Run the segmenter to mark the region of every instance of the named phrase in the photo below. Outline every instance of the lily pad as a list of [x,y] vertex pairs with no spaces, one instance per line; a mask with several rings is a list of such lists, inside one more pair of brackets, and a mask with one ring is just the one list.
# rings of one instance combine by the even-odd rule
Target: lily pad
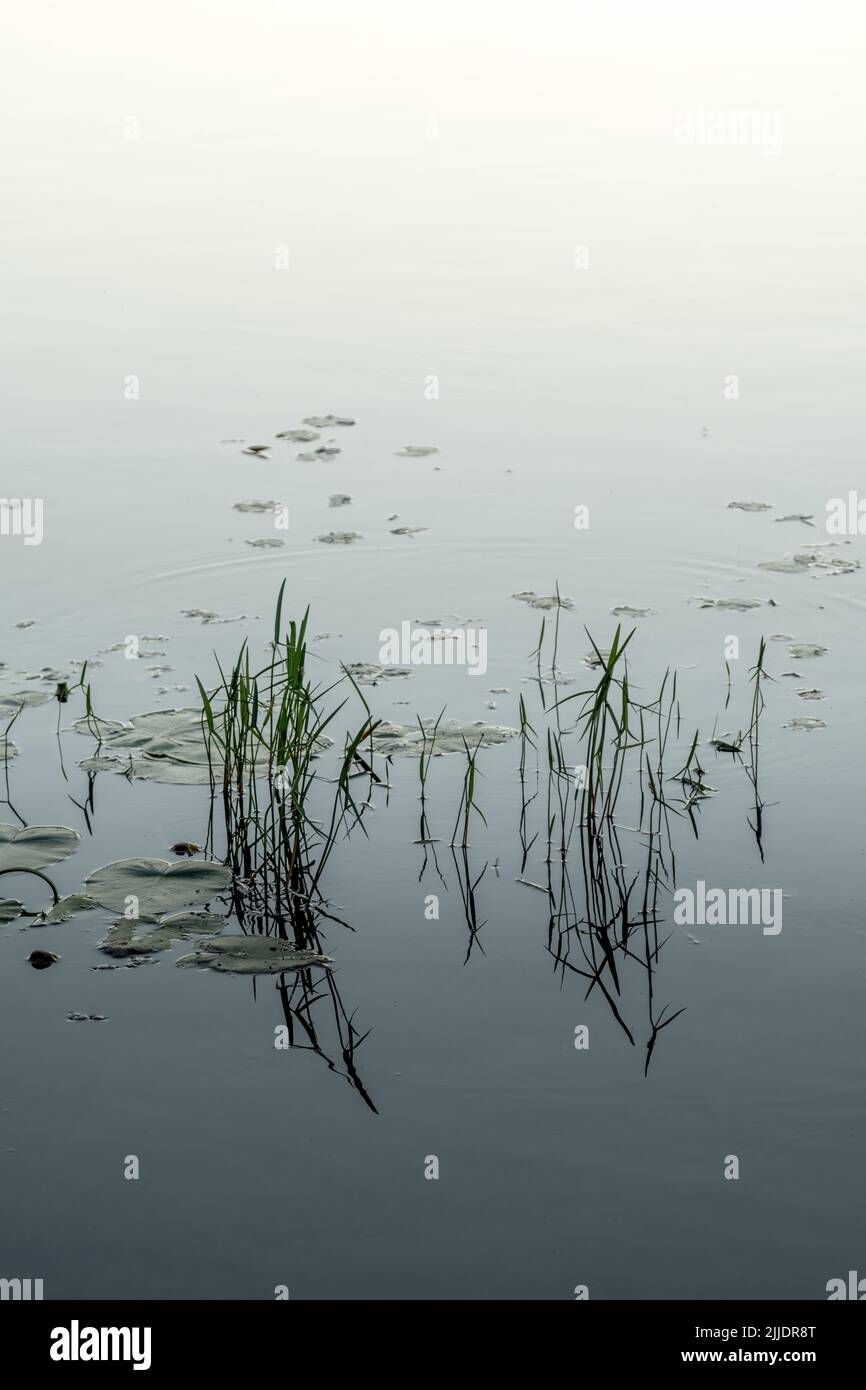
[[809,526],[814,526],[814,514],[790,514],[784,516],[773,518],[776,523],[788,522],[800,522]]
[[51,925],[68,921],[78,914],[98,909],[100,905],[96,899],[86,894],[75,893],[63,897],[49,909],[43,912],[32,922],[31,926],[38,926]]
[[252,499],[238,502],[233,505],[233,509],[243,513],[263,513],[274,512],[286,504],[270,500],[258,500]]
[[230,617],[222,616],[215,612],[198,608],[193,608],[185,610],[180,610],[182,615],[194,619],[198,619],[204,624],[230,624],[245,620],[248,615],[242,614]]
[[745,512],[754,513],[767,511],[772,509],[772,504],[754,501],[734,501],[727,504],[728,509],[737,509]]
[[260,538],[251,540],[247,539],[245,543],[255,548],[278,548],[282,547],[286,544],[283,539],[274,537],[275,538]]
[[796,717],[782,727],[798,731],[812,731],[822,728],[827,728],[826,724],[823,720],[812,717]]
[[343,669],[359,684],[375,684],[382,678],[405,678],[412,675],[411,668],[357,662],[355,663],[343,663]]
[[574,606],[573,600],[562,596],[553,595],[547,596],[540,596],[531,591],[524,591],[512,594],[513,598],[526,603],[534,608],[546,610],[558,607],[569,610],[573,610]]
[[792,644],[788,649],[788,655],[795,659],[805,659],[817,657],[824,655],[828,649],[822,646],[810,644]]
[[823,692],[816,688],[810,688],[808,689],[798,690],[796,693],[799,698],[807,700],[822,700],[826,697]]
[[363,535],[354,531],[350,532],[337,532],[333,531],[328,533],[314,537],[314,540],[325,544],[340,545],[346,545],[354,543],[355,541],[364,539]]
[[305,443],[314,441],[320,437],[317,431],[310,429],[296,429],[279,432],[276,436],[277,438],[284,439],[290,442]]
[[23,911],[23,904],[15,899],[0,898],[0,924],[4,924],[17,919]]
[[54,693],[32,689],[24,691],[17,691],[0,695],[0,713],[13,713],[20,708],[29,708],[43,705],[54,698]]
[[[486,724],[482,721],[463,723],[457,720],[441,721],[434,737],[435,719],[424,719],[422,723],[425,731],[427,752],[436,755],[464,751],[467,745],[470,749],[498,745],[516,736],[518,731],[510,727]],[[374,729],[372,736],[374,750],[385,756],[419,754],[424,746],[424,737],[417,724],[405,726],[384,721]]]
[[713,608],[728,611],[747,611],[762,606],[762,601],[754,599],[734,598],[711,598],[704,596],[692,596],[699,603],[701,608]]
[[152,954],[169,949],[173,942],[220,932],[225,927],[225,918],[219,914],[182,912],[162,918],[157,926],[148,931],[137,933],[138,923],[124,919],[112,925],[99,945],[105,953],[115,957],[122,957]]
[[439,453],[438,447],[430,446],[406,445],[403,449],[399,451],[397,456],[413,458],[420,458],[429,456]]
[[317,966],[330,967],[333,958],[311,951],[298,949],[292,942],[267,936],[252,936],[230,935],[199,943],[192,954],[182,957],[177,962],[178,967],[199,966],[222,972],[241,974],[274,973]]
[[0,737],[0,765],[4,765],[11,761],[18,756],[19,750],[17,746],[12,742],[4,737]]
[[208,785],[210,780],[206,741],[200,710],[187,708],[144,712],[127,722],[119,721],[78,719],[72,727],[82,734],[93,733],[91,725],[95,725],[106,751],[98,756],[119,758],[112,768],[117,772],[126,773],[138,779],[171,784]]
[[653,608],[639,608],[623,605],[612,609],[611,611],[613,616],[640,617],[644,617],[652,615],[658,611]]
[[350,504],[353,500],[351,495],[343,494],[331,494],[328,500],[329,507],[342,507]]
[[23,828],[7,824],[0,824],[0,869],[40,869],[48,865],[62,861],[74,852],[79,842],[79,835],[75,830],[60,826],[32,826]]
[[304,417],[303,423],[318,429],[326,429],[336,427],[347,427],[355,425],[356,421],[351,417],[344,417],[331,414],[323,416],[318,416]]
[[296,456],[299,461],[314,462],[337,456],[341,453],[341,449],[337,446],[322,445],[314,450],[300,453]]
[[837,554],[821,553],[835,548],[835,542],[827,545],[818,545],[808,550],[798,552],[790,558],[761,563],[758,568],[770,571],[795,574],[818,571],[829,577],[854,573],[862,566],[858,559],[848,559]]
[[208,902],[224,890],[231,881],[231,873],[226,866],[212,861],[186,860],[179,862],[153,858],[133,858],[113,862],[97,870],[85,880],[84,888],[103,906],[115,912],[125,912],[128,898],[135,897],[138,901],[138,919],[147,922],[155,922],[180,910]]

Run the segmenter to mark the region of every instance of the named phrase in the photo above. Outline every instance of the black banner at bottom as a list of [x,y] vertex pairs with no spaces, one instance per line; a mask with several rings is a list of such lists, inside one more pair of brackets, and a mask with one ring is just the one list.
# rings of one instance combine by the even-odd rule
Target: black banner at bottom
[[[0,1302],[0,1326],[5,1366],[50,1373],[51,1377],[98,1374],[101,1369],[143,1375],[188,1369],[219,1372],[248,1371],[281,1347],[320,1346],[322,1333],[334,1350],[334,1317],[359,1321],[360,1344],[369,1352],[380,1334],[393,1344],[394,1323],[376,1329],[376,1304],[328,1304],[329,1322],[321,1327],[308,1302],[22,1302]],[[865,1322],[857,1309],[843,1302],[727,1302],[572,1302],[564,1318],[548,1316],[551,1329],[577,1331],[583,1340],[575,1344],[576,1370],[589,1358],[612,1371],[634,1367],[665,1372],[678,1365],[808,1365],[825,1374],[849,1365],[860,1349]],[[438,1312],[434,1338],[428,1318],[404,1303],[399,1332],[421,1338],[425,1380],[441,1355],[443,1368],[454,1369],[456,1348],[442,1337],[447,1311]],[[507,1351],[510,1367],[518,1347],[532,1358],[529,1326],[520,1334],[512,1322],[508,1339],[485,1344],[484,1357]],[[471,1317],[478,1317],[479,1303],[472,1302]]]

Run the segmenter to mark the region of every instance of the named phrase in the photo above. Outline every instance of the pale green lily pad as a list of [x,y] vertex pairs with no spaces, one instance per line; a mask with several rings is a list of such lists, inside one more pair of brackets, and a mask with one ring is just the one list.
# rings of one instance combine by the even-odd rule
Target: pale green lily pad
[[[115,771],[121,770],[121,761],[118,757],[103,755],[83,760],[77,765],[86,772]],[[126,764],[122,764],[124,768]]]
[[776,572],[796,574],[816,570],[824,573],[829,577],[854,573],[862,566],[858,559],[848,559],[838,555],[819,553],[834,548],[835,542],[827,545],[817,545],[810,549],[798,552],[791,558],[761,563],[758,568]]
[[754,501],[734,501],[727,504],[728,509],[737,509],[745,512],[754,513],[767,511],[772,509],[772,504]]
[[348,545],[365,538],[361,533],[353,532],[343,532],[331,531],[331,532],[314,537],[317,542],[334,545]]
[[622,616],[638,618],[653,615],[658,611],[653,608],[640,608],[624,605],[613,608],[611,611],[613,616]]
[[318,429],[326,429],[334,427],[347,427],[355,425],[355,419],[351,417],[344,417],[331,414],[319,416],[304,417],[303,423]]
[[23,828],[3,823],[0,827],[0,869],[39,869],[65,859],[76,850],[79,840],[78,832],[68,827],[56,826],[32,826]]
[[39,926],[51,925],[68,921],[78,914],[98,909],[100,905],[96,899],[86,894],[74,893],[63,897],[49,909],[41,913],[30,925]]
[[826,697],[821,690],[816,688],[798,690],[796,693],[799,698],[812,701],[822,700]]
[[274,973],[317,966],[330,967],[333,958],[311,951],[298,949],[292,942],[272,937],[231,935],[219,937],[200,943],[192,954],[182,957],[176,962],[179,967],[200,966],[223,972],[243,974]]
[[180,910],[208,902],[224,890],[231,881],[231,873],[226,866],[212,861],[190,860],[174,862],[161,859],[133,858],[113,862],[97,870],[85,880],[85,888],[103,906],[113,911],[125,912],[128,897],[138,898],[138,916],[140,921],[155,922]]
[[341,453],[341,449],[337,446],[322,445],[313,450],[299,453],[296,458],[300,461],[311,462],[323,461],[321,460],[335,457]]
[[755,599],[733,598],[712,598],[704,596],[693,596],[702,608],[713,608],[728,611],[747,611],[762,606],[762,601]]
[[554,595],[540,596],[531,591],[522,591],[512,594],[512,598],[526,603],[534,608],[546,610],[558,607],[572,611],[575,603],[570,598]]
[[254,548],[280,548],[285,545],[285,541],[281,538],[274,537],[272,538],[260,538],[251,540],[247,539],[245,543]]
[[[210,780],[207,744],[200,710],[192,709],[150,711],[136,716],[129,722],[78,719],[73,726],[81,734],[93,733],[94,723],[102,740],[103,751],[99,758],[118,757],[113,770],[139,779],[160,783],[186,785],[208,785]],[[214,747],[215,775],[219,775],[220,767],[218,752]]]
[[23,911],[23,904],[17,900],[4,898],[0,898],[0,924],[4,924],[17,919]]
[[303,443],[312,442],[316,440],[320,437],[317,431],[310,429],[294,429],[280,432],[275,437],[282,439],[295,443]]
[[[433,739],[435,720],[425,718],[422,722],[427,738],[427,752],[437,756],[445,753],[464,752],[467,745],[470,750],[501,744],[516,736],[518,730],[505,726],[488,725],[481,721],[465,723],[455,720],[441,721]],[[384,721],[374,729],[372,736],[374,751],[385,756],[419,754],[424,746],[424,738],[417,724],[405,726]]]
[[163,918],[153,929],[136,934],[137,922],[124,919],[113,924],[99,945],[104,952],[114,957],[122,957],[152,954],[169,949],[174,942],[221,931],[225,925],[225,918],[219,914],[182,912]]
[[805,659],[818,657],[827,653],[827,648],[822,646],[811,644],[792,644],[788,649],[788,655],[795,659]]
[[4,737],[0,737],[0,765],[4,765],[18,756],[19,752],[17,745]]
[[355,681],[359,684],[377,684],[379,680],[386,678],[406,678],[412,675],[411,668],[371,663],[355,662],[357,663],[342,663],[343,669]]
[[20,708],[28,708],[40,706],[54,699],[54,693],[33,689],[16,692],[0,695],[0,713],[13,713]]
[[812,717],[796,717],[782,727],[798,731],[813,731],[822,728],[827,728],[826,724],[823,720]]

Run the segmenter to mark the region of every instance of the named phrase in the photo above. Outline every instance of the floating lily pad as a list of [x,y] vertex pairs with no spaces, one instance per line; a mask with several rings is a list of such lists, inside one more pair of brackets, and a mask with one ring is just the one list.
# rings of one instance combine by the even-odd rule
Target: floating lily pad
[[348,505],[353,501],[352,496],[345,494],[331,494],[328,499],[329,507],[340,507]]
[[800,522],[809,526],[814,526],[814,518],[813,514],[791,514],[780,517],[774,518],[774,521],[778,523],[787,522]]
[[63,897],[49,909],[43,912],[32,922],[31,926],[38,926],[51,925],[68,921],[78,914],[98,909],[100,905],[97,900],[89,895],[75,893]]
[[[82,734],[93,733],[95,727],[106,751],[98,759],[117,757],[117,762],[108,764],[108,769],[143,780],[166,784],[191,785],[208,785],[210,781],[207,744],[200,710],[188,709],[157,710],[144,713],[127,722],[81,718],[72,727]],[[214,770],[217,775],[221,766],[214,747]]]
[[767,511],[772,509],[772,504],[754,501],[734,501],[727,504],[728,509],[736,509],[751,513],[762,512]]
[[312,442],[320,437],[317,431],[310,429],[295,429],[278,433],[275,437],[292,442],[303,443]]
[[219,914],[182,912],[162,918],[157,926],[146,932],[137,932],[138,922],[123,920],[112,925],[99,945],[106,954],[116,957],[123,957],[152,954],[169,949],[174,942],[221,931],[225,925],[225,918]]
[[334,427],[346,427],[353,426],[356,422],[354,418],[329,414],[324,416],[318,416],[304,417],[303,423],[318,429],[326,429]]
[[247,539],[245,543],[254,548],[279,548],[284,546],[285,542],[282,538],[260,538],[251,540]]
[[231,873],[225,865],[210,861],[188,860],[176,862],[153,858],[133,858],[113,862],[97,870],[85,880],[84,888],[103,906],[113,911],[125,912],[128,897],[137,897],[139,921],[156,922],[183,909],[208,902],[224,890],[231,881]]
[[399,451],[397,456],[413,458],[420,458],[429,456],[439,453],[438,447],[434,446],[428,446],[406,445],[403,449]]
[[331,958],[313,951],[300,950],[292,942],[266,936],[248,936],[233,935],[219,937],[198,944],[195,952],[177,960],[177,966],[200,966],[223,972],[242,974],[275,973],[318,966],[328,967],[333,963]]
[[762,601],[754,599],[734,598],[711,598],[704,596],[692,596],[699,603],[701,608],[712,608],[730,611],[747,611],[762,606]]
[[243,513],[263,513],[274,512],[286,504],[271,500],[258,500],[252,499],[238,502],[233,505],[233,509]]
[[823,700],[825,697],[822,691],[816,688],[798,690],[796,693],[799,698],[807,700]]
[[75,830],[60,826],[32,826],[23,828],[7,824],[0,824],[0,869],[41,869],[45,866],[62,861],[74,852],[79,842],[79,835]]
[[337,446],[323,445],[314,450],[300,453],[296,456],[299,461],[314,462],[337,456],[341,453],[341,449]]
[[822,646],[810,644],[792,644],[788,649],[788,655],[795,659],[805,659],[818,657],[826,654],[828,649]]
[[12,742],[4,737],[0,737],[0,765],[4,765],[11,761],[18,756],[19,750],[17,746]]
[[0,898],[0,924],[4,924],[17,919],[23,911],[23,904],[16,899]]
[[644,617],[652,615],[658,611],[653,608],[639,608],[623,605],[612,609],[611,611],[614,616],[639,617]]
[[826,723],[821,719],[810,717],[796,717],[782,727],[798,731],[813,731],[820,728],[827,728]]
[[181,615],[194,619],[198,619],[204,624],[231,624],[245,620],[249,615],[243,614],[230,617],[222,616],[215,612],[198,608],[193,608],[181,611]]
[[405,678],[412,675],[411,668],[370,663],[355,662],[357,663],[343,663],[343,669],[359,684],[376,684],[381,678]]
[[350,532],[339,532],[333,531],[328,533],[314,537],[314,540],[325,544],[340,545],[346,545],[354,543],[355,541],[364,539],[363,535],[354,531]]
[[413,536],[430,529],[426,527],[411,527],[406,526],[398,528],[391,529],[391,534],[401,536]]
[[823,552],[834,548],[835,542],[827,545],[818,545],[810,549],[796,553],[790,558],[761,563],[758,567],[765,570],[793,574],[820,571],[829,577],[854,573],[861,567],[861,561]]
[[524,591],[512,594],[513,598],[526,603],[534,608],[546,610],[558,607],[570,610],[574,608],[574,600],[561,596],[554,595],[546,596],[540,596],[531,591]]
[[67,1013],[67,1021],[107,1021],[106,1016],[98,1014],[88,1014],[71,1011]]
[[[441,721],[434,737],[435,720],[426,719],[422,721],[426,735],[427,752],[436,755],[464,751],[467,745],[470,749],[498,745],[515,737],[518,731],[510,727],[485,724],[481,721],[465,723],[455,720]],[[372,734],[374,750],[385,756],[418,754],[424,746],[424,737],[417,724],[406,726],[382,721]]]
[[20,708],[29,708],[39,706],[51,701],[54,697],[54,693],[31,689],[29,690],[12,692],[0,695],[0,713],[13,713]]

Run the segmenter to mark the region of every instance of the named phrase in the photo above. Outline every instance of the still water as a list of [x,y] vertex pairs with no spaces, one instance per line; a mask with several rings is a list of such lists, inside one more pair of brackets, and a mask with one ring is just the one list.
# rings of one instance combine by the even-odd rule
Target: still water
[[[433,850],[419,839],[417,761],[399,757],[327,867],[327,894],[353,931],[331,924],[324,933],[335,968],[288,1049],[274,1047],[293,980],[175,969],[185,943],[159,955],[151,969],[95,971],[110,915],[101,909],[43,928],[0,925],[0,1275],[43,1278],[47,1298],[572,1299],[823,1298],[827,1281],[863,1263],[862,572],[759,567],[826,541],[826,503],[862,483],[863,96],[854,58],[855,19],[785,6],[732,7],[741,28],[707,45],[701,6],[670,7],[661,27],[639,8],[444,6],[426,21],[377,2],[378,26],[347,5],[157,6],[134,21],[94,3],[18,16],[3,77],[6,130],[12,130],[5,198],[2,495],[44,500],[44,539],[2,536],[2,698],[85,659],[98,716],[115,720],[196,703],[196,675],[210,679],[246,640],[263,660],[279,585],[286,579],[285,616],[311,615],[311,668],[323,682],[340,677],[340,663],[380,661],[380,632],[434,617],[484,627],[488,670],[420,666],[363,689],[376,718],[451,717],[517,727],[520,696],[540,711],[533,677],[542,616],[513,594],[559,592],[574,603],[559,613],[560,694],[589,687],[591,638],[609,648],[622,606],[655,610],[625,623],[637,698],[650,700],[675,669],[685,753],[696,728],[706,780],[715,790],[696,815],[674,817],[675,865],[652,974],[626,958],[617,1005],[633,1045],[599,990],[558,965],[546,894],[544,733],[525,865],[520,838],[519,740],[480,750],[477,817],[466,856],[450,844],[466,760],[434,759],[427,795]],[[81,843],[70,858],[46,870],[62,893],[105,863],[205,842],[208,789],[128,779],[76,766],[93,741],[56,729],[55,702],[24,710],[13,729],[5,823],[72,826]],[[676,886],[781,889],[784,926],[687,926],[673,922]],[[676,141],[676,112],[711,107],[781,113],[784,140],[713,145]],[[743,764],[708,741],[746,729],[751,667],[767,638],[765,708],[760,722],[761,845]],[[357,423],[292,444],[275,436],[324,413]],[[658,1036],[646,1071],[648,986],[657,1007],[679,1015]],[[234,507],[265,499],[288,507],[289,529]],[[2,893],[40,902],[38,881],[6,876]],[[621,846],[630,879],[646,846],[625,831]],[[707,598],[756,599],[745,612],[700,606]],[[579,917],[584,889],[576,843],[569,863]],[[844,538],[833,554],[860,562],[863,537]],[[332,440],[342,451],[314,462],[296,456]],[[61,708],[61,729],[82,713],[80,692]],[[35,947],[59,953],[56,966],[32,969]],[[183,615],[198,608],[236,620],[222,625]],[[351,545],[321,543],[334,530],[359,532]],[[131,634],[153,657],[128,660]],[[813,731],[784,727],[797,718],[821,719]],[[127,1156],[140,1163],[137,1181],[124,1178]]]

